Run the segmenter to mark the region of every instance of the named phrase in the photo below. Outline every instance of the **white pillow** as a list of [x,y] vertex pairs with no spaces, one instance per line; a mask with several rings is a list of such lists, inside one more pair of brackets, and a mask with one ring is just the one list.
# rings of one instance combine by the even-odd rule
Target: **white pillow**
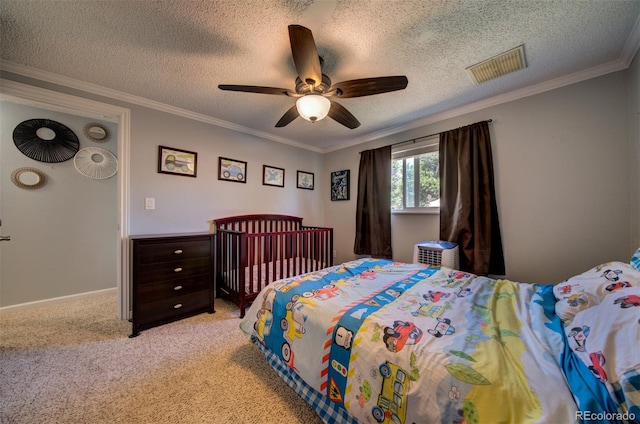
[[555,311],[563,321],[570,321],[580,311],[599,304],[608,294],[627,287],[640,286],[640,271],[623,262],[609,262],[595,267],[583,273],[570,278],[554,287],[553,292],[556,299]]
[[605,296],[599,304],[577,313],[571,323],[565,329],[569,345],[573,351],[600,380],[604,382],[610,392],[615,394],[627,410],[640,407],[640,350],[638,343],[640,339],[640,285],[620,289]]

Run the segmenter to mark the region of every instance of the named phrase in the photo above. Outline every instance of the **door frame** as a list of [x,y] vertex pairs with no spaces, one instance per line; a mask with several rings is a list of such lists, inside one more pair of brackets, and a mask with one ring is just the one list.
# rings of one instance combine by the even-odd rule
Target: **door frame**
[[118,318],[125,320],[130,318],[129,261],[129,211],[130,163],[129,159],[130,147],[130,109],[46,89],[5,79],[0,79],[0,99],[7,101],[20,103],[71,114],[114,122],[118,123],[117,134],[117,143],[119,168],[117,174],[117,211],[118,217],[117,257],[117,302]]

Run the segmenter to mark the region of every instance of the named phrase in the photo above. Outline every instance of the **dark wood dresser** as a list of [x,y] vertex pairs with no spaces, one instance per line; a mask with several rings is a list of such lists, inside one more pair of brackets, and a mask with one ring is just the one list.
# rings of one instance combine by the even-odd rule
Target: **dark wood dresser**
[[132,333],[130,337],[135,337],[143,330],[205,312],[214,313],[213,252],[213,235],[208,233],[131,236],[132,304]]

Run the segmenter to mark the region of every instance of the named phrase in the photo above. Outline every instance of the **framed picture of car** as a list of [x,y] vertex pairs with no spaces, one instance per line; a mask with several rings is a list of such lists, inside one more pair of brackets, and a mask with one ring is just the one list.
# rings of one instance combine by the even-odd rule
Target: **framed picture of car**
[[247,162],[239,160],[219,157],[218,175],[218,179],[220,180],[244,183],[246,183],[246,176]]
[[263,185],[267,185],[280,187],[284,187],[284,179],[285,171],[284,169],[267,165],[263,165]]
[[197,153],[164,146],[159,146],[158,153],[158,173],[162,173],[192,177],[196,178],[197,168]]

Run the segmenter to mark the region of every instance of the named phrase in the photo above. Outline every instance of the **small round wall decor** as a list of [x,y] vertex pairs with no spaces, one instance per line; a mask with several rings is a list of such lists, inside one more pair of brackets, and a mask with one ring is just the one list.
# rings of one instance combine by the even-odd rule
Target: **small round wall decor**
[[102,143],[106,142],[110,139],[111,135],[109,129],[105,126],[101,124],[97,123],[88,123],[84,128],[84,133],[87,138],[97,143]]
[[26,167],[22,167],[24,168],[19,168],[13,171],[11,175],[11,181],[18,187],[22,189],[31,190],[41,188],[46,182],[46,176],[38,170],[34,168]]
[[78,152],[79,146],[79,141],[74,132],[64,125],[58,122],[46,119],[31,119],[23,122],[16,126],[13,132],[14,145],[25,155],[30,158],[41,162],[52,163],[58,163],[71,159]]
[[86,176],[93,179],[108,179],[117,173],[118,167],[118,162],[116,156],[107,150],[96,147],[88,147],[80,150],[74,157],[74,165],[77,171]]

